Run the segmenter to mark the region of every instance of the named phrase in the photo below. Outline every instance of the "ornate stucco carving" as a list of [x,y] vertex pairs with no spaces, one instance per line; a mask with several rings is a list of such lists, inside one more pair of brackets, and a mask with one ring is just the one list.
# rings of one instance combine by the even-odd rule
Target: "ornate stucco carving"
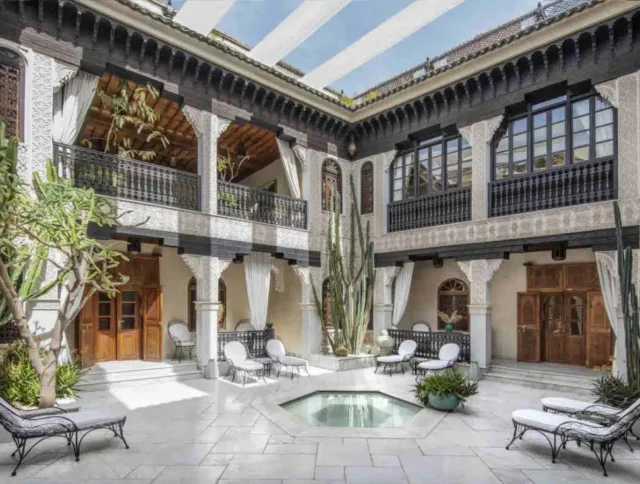
[[217,133],[218,137],[224,133],[231,123],[231,121],[223,118],[217,117],[218,123],[217,129]]
[[276,292],[285,292],[284,275],[282,269],[275,265],[271,265],[271,273],[273,277],[273,287]]
[[310,268],[308,267],[302,267],[295,265],[293,266],[291,266],[291,267],[300,281],[302,285],[306,286],[310,284]]
[[78,72],[78,66],[74,66],[54,59],[54,65],[55,73],[53,81],[54,82],[53,87],[54,92],[56,92],[64,85],[72,79]]
[[382,154],[384,171],[388,173],[391,164],[395,158],[397,153],[397,150],[393,150],[389,151]]
[[52,58],[36,53],[33,57],[32,80],[32,97],[31,122],[32,144],[31,165],[28,180],[32,180],[31,173],[36,172],[44,173],[46,160],[52,157],[52,121],[53,110],[54,62]]
[[458,130],[463,138],[472,146],[473,146],[473,141],[472,136],[473,132],[471,126],[466,126],[468,127],[462,127],[458,129]]
[[489,301],[489,283],[499,268],[504,259],[481,259],[483,260],[462,261],[458,261],[458,265],[465,275],[470,284],[470,303],[480,305],[488,305]]
[[391,287],[395,279],[401,270],[401,266],[390,267],[384,268],[383,272],[384,284],[387,287]]
[[292,148],[294,154],[298,160],[303,166],[306,165],[307,159],[307,148],[302,146],[298,144],[295,144]]
[[185,264],[196,278],[197,281],[201,280],[203,276],[202,261],[203,256],[199,256],[190,254],[181,254],[181,258]]
[[196,108],[186,105],[182,109],[183,113],[194,130],[195,134],[199,139],[202,135],[204,130],[203,121],[202,111]]
[[598,94],[616,108],[619,108],[618,87],[618,83],[616,79],[595,85],[594,87]]

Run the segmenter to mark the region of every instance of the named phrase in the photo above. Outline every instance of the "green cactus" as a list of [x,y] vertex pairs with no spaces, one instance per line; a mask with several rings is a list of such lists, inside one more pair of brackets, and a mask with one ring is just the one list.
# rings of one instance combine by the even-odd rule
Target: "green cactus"
[[618,203],[614,201],[614,210],[617,238],[618,273],[619,273],[622,310],[624,317],[624,329],[626,337],[627,367],[627,382],[630,384],[640,384],[640,326],[639,322],[640,316],[639,311],[638,296],[635,285],[632,279],[633,255],[631,247],[623,247],[622,228],[622,222],[620,210]]
[[327,233],[327,256],[331,322],[334,330],[333,335],[323,319],[323,306],[322,301],[314,284],[312,286],[316,308],[321,321],[323,331],[334,353],[339,347],[343,347],[351,354],[360,354],[371,315],[376,271],[374,267],[374,250],[370,235],[370,225],[368,221],[364,231],[356,199],[353,178],[350,176],[351,205],[349,250],[347,255],[343,254],[340,225],[341,225],[340,195],[334,194],[331,213]]
[[344,347],[339,347],[335,349],[334,354],[337,357],[344,357],[348,356],[348,350]]

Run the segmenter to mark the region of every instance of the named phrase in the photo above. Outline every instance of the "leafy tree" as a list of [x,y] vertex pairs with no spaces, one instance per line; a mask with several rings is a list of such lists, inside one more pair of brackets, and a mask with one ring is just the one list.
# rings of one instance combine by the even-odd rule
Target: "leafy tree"
[[217,163],[218,178],[222,181],[227,182],[232,182],[237,177],[244,162],[251,158],[249,155],[240,157],[236,156],[232,156],[230,151],[228,148],[226,156],[222,154],[218,154]]
[[100,144],[105,153],[113,153],[123,158],[136,158],[146,161],[154,160],[156,154],[155,150],[142,150],[133,148],[132,136],[146,134],[145,142],[149,143],[156,138],[162,144],[163,148],[168,148],[169,140],[156,127],[160,117],[151,105],[158,99],[159,93],[152,85],[140,86],[131,89],[128,81],[122,80],[116,93],[108,94],[104,89],[99,89],[96,94],[103,106],[110,110],[110,120],[105,138],[90,138],[82,140],[83,144],[91,149],[96,141]]
[[[70,180],[59,178],[50,159],[46,165],[46,178],[34,175],[32,190],[28,191],[16,173],[17,151],[17,139],[5,140],[5,124],[0,119],[0,243],[0,293],[2,297],[0,314],[14,321],[27,348],[29,359],[40,379],[39,407],[49,407],[55,404],[56,370],[65,330],[72,324],[83,305],[98,290],[113,296],[119,284],[126,282],[126,278],[115,275],[117,266],[124,255],[87,236],[89,224],[116,225],[124,214],[118,215],[115,205],[109,201],[96,195],[92,188],[76,188]],[[50,333],[50,341],[41,359],[39,344],[28,323],[29,316],[25,308],[28,301],[49,293],[60,299],[60,307],[55,325]]]

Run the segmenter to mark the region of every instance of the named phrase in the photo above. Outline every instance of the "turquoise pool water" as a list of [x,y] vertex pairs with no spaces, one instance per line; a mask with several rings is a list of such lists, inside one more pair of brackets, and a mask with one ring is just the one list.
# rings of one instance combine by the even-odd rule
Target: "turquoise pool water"
[[358,428],[397,428],[405,426],[422,408],[378,392],[317,392],[281,405],[286,410],[310,425],[315,426]]

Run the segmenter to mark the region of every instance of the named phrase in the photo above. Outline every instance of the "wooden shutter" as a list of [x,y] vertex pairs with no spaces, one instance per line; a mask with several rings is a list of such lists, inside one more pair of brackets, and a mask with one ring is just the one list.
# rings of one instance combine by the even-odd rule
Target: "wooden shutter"
[[564,265],[564,277],[566,290],[600,291],[599,279],[596,264],[588,263],[580,264],[568,264]]
[[540,302],[538,293],[518,293],[517,298],[517,346],[517,360],[524,362],[540,362],[541,356],[541,339],[540,316]]
[[160,361],[162,358],[162,293],[160,288],[143,288],[143,360]]
[[559,264],[557,265],[547,265],[527,266],[527,291],[540,291],[559,292],[564,290],[564,281],[563,266]]
[[[82,366],[84,367],[92,365],[95,361],[95,331],[94,327],[97,316],[97,308],[98,304],[97,294],[94,294],[85,304],[82,308],[78,317],[78,348]],[[85,296],[89,293],[89,289],[85,289]]]
[[601,292],[589,292],[587,295],[588,306],[587,323],[587,339],[586,364],[590,367],[609,365],[611,361],[612,343],[611,326],[605,309],[603,297]]
[[6,134],[8,138],[14,136],[22,138],[20,131],[21,124],[22,88],[23,64],[19,55],[7,49],[0,47],[0,117],[6,122]]

